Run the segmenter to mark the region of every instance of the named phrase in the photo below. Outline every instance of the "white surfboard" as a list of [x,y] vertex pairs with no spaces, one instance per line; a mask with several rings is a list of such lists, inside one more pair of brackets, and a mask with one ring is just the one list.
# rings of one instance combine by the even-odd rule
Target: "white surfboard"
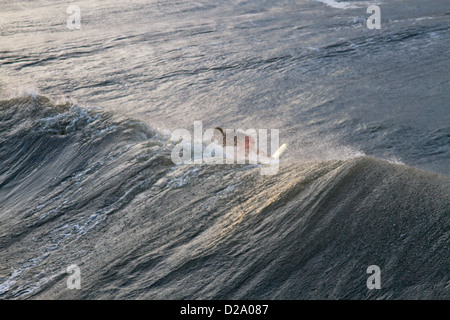
[[280,159],[284,154],[287,150],[287,143],[283,143],[285,144],[282,144],[279,148],[271,157],[271,158],[276,159]]

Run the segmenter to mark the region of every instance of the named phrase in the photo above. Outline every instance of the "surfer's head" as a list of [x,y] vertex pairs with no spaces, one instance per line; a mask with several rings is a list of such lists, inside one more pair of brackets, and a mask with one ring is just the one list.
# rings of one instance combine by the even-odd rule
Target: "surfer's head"
[[227,141],[227,135],[225,131],[220,127],[216,127],[215,130],[217,130],[221,133],[222,137],[222,143],[223,147],[228,146],[226,145],[233,146],[238,146],[238,139],[243,139],[241,140],[246,142],[245,143],[248,149],[249,142],[251,138],[244,133],[233,131],[233,133],[230,138],[230,141]]
[[215,130],[217,130],[221,133],[222,137],[222,144],[224,148],[226,145],[226,134],[222,128],[220,127],[215,127]]

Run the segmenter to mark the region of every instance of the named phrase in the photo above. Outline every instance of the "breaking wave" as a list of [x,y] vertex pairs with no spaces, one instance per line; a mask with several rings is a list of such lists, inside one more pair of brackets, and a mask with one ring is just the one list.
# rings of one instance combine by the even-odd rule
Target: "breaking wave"
[[[145,124],[94,108],[84,108],[72,103],[55,103],[43,96],[27,96],[0,101],[0,260],[0,297],[6,299],[40,298],[63,299],[143,298],[150,299],[282,299],[449,298],[448,245],[450,233],[449,178],[410,167],[370,157],[358,157],[350,159],[284,164],[276,176],[262,176],[254,165],[174,165],[170,158],[170,149],[165,138]],[[374,264],[380,266],[383,275],[382,290],[368,290],[366,268]],[[71,263],[81,267],[82,290],[66,290],[67,268]]]

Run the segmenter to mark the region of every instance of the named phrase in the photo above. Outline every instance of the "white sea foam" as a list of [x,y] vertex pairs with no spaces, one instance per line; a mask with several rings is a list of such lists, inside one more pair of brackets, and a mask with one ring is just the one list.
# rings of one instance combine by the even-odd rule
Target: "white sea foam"
[[333,8],[340,9],[350,9],[366,7],[371,4],[368,2],[338,2],[334,0],[317,0],[317,1],[325,4]]

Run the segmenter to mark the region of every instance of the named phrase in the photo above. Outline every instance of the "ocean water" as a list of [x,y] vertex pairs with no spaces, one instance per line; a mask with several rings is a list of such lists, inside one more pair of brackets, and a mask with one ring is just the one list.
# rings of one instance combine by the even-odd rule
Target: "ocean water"
[[[450,52],[450,6],[448,1],[335,1],[331,0],[125,1],[0,1],[0,299],[450,299],[450,165]],[[194,121],[202,121],[205,128],[279,129],[281,142],[290,145],[276,175],[262,176],[259,165],[211,165],[173,164],[170,132],[182,128],[192,131]],[[67,266],[76,264],[81,270],[81,290],[67,290]],[[381,29],[367,29],[367,7],[373,3],[381,8]],[[381,290],[368,290],[366,283],[370,264],[381,267]],[[80,10],[80,29],[69,29],[67,8],[75,4]]]

